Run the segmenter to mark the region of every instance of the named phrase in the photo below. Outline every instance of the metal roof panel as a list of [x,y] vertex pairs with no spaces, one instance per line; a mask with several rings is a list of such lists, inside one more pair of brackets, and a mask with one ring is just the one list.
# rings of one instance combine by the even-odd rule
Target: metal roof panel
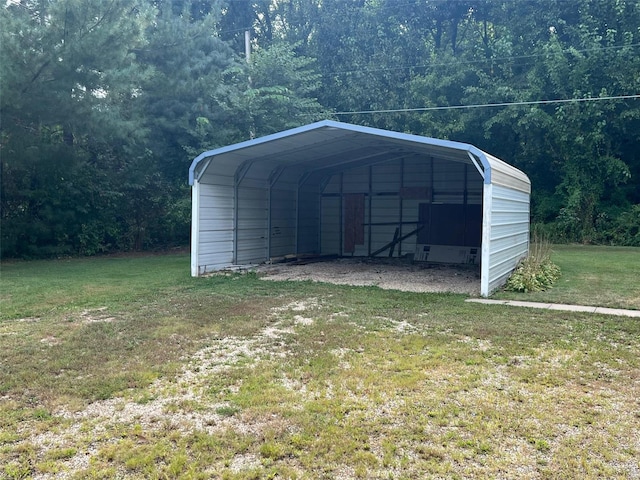
[[469,154],[479,159],[484,171],[485,183],[491,183],[491,170],[496,169],[496,180],[501,184],[524,191],[530,188],[530,182],[526,175],[515,168],[469,144],[362,126],[329,120],[325,120],[296,128],[204,152],[193,160],[189,170],[189,183],[193,185],[196,175],[219,162],[229,165],[235,164],[239,167],[258,162],[270,164],[274,167],[302,166],[310,172],[342,165],[349,169],[349,164],[357,165],[370,156],[378,161],[386,156],[396,159],[399,154],[432,156],[464,163],[474,163]]

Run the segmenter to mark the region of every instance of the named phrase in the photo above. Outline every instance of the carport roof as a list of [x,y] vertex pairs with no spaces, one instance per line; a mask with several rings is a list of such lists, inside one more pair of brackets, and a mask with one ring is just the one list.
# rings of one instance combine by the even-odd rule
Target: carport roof
[[189,170],[189,182],[191,186],[201,178],[209,166],[222,163],[239,169],[260,162],[274,169],[296,166],[308,173],[349,168],[387,161],[408,156],[436,157],[447,160],[473,164],[484,178],[484,184],[495,183],[530,193],[530,181],[524,173],[472,145],[333,121],[325,120],[270,135],[204,152],[193,160]]

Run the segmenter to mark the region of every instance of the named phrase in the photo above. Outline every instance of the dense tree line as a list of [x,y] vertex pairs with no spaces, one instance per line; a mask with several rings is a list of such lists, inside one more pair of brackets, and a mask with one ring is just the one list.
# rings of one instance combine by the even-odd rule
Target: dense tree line
[[[640,93],[640,2],[626,0],[164,0],[12,0],[1,7],[0,70],[1,239],[2,255],[28,257],[67,254],[88,254],[186,244],[189,236],[190,198],[185,176],[192,158],[202,151],[326,118],[472,143],[523,169],[534,183],[533,218],[558,240],[640,245],[640,99],[618,98]],[[244,31],[251,31],[252,55],[249,64],[244,59]],[[509,106],[429,110],[429,107],[510,104]],[[535,102],[559,99],[602,99],[597,101]]]

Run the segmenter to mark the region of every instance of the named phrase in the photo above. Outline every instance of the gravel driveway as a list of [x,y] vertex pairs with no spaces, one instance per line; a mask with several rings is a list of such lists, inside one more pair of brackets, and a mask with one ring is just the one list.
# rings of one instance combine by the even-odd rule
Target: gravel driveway
[[353,257],[318,261],[269,264],[260,265],[254,269],[265,280],[288,280],[299,281],[308,280],[338,284],[344,284],[360,286],[377,286],[381,288],[415,292],[447,292],[480,295],[480,267],[476,265],[465,265],[422,263],[414,263],[404,259],[386,258]]

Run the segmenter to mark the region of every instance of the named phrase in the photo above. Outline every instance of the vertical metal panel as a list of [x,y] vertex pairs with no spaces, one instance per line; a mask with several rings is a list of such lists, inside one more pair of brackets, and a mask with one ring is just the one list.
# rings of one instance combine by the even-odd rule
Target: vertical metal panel
[[367,202],[366,209],[367,207],[366,218],[367,227],[366,230],[367,252],[368,257],[372,252],[372,234],[371,236],[372,228],[371,224],[372,220],[372,207],[373,185],[373,166],[369,166],[368,175],[369,182],[367,196]]
[[433,201],[438,203],[453,204],[460,204],[464,203],[465,178],[465,164],[456,162],[447,161],[435,158],[433,161]]
[[373,193],[390,192],[399,192],[402,181],[401,176],[400,161],[393,161],[382,164],[374,165],[371,172],[371,185]]
[[220,176],[215,178],[216,184],[210,184],[198,182],[193,194],[192,233],[192,275],[199,275],[226,267],[233,263],[233,237],[234,219],[232,178]]
[[194,180],[191,190],[192,211],[191,232],[191,250],[190,269],[192,277],[196,277],[199,275],[198,260],[199,245],[200,225],[199,221],[200,217],[199,204],[200,204],[199,181]]
[[[363,243],[356,245],[352,256],[368,256],[369,252],[368,250],[370,230],[369,227],[364,227],[364,239]],[[367,221],[369,217],[369,203],[367,198],[365,198],[364,209],[364,214],[363,218]]]
[[431,187],[431,174],[430,159],[423,157],[410,157],[405,160],[404,174],[403,183],[405,187]]
[[270,248],[269,257],[276,257],[296,253],[296,205],[297,199],[295,185],[291,185],[280,183],[277,188],[271,189],[270,212]]
[[268,225],[268,189],[264,183],[259,183],[250,179],[245,179],[237,189],[237,216],[235,250],[237,264],[248,264],[264,262],[268,259],[267,245]]
[[297,253],[306,253],[319,254],[321,250],[320,245],[320,193],[317,179],[314,183],[310,182],[301,186],[298,192],[298,202],[297,227],[296,231],[297,237]]
[[341,234],[340,221],[341,217],[340,213],[341,203],[340,198],[335,196],[329,197],[324,196],[321,200],[321,253],[324,255],[333,255],[341,253]]
[[343,249],[344,253],[356,254],[356,247],[365,246],[365,226],[366,210],[365,203],[366,195],[362,193],[352,194],[343,194]]
[[[405,199],[402,206],[403,212],[403,217],[406,222],[417,222],[419,217],[419,204],[425,203],[426,199]],[[408,254],[413,254],[415,251],[417,240],[417,234],[403,240],[401,252],[399,252],[400,256]],[[406,234],[417,228],[417,223],[415,224],[406,224],[403,229],[403,233]]]
[[[349,217],[348,212],[344,209],[348,207],[348,202],[345,201],[346,196],[357,194],[364,195],[361,206],[364,211],[360,211],[361,217],[359,220],[365,223],[368,218],[368,200],[366,197],[369,191],[370,179],[370,169],[368,166],[351,169],[346,171],[342,175],[342,203],[341,236],[341,245],[344,246],[347,239],[347,229],[345,229],[345,222],[349,223]],[[343,252],[355,256],[364,256],[368,255],[369,233],[369,228],[365,227],[354,247],[352,252]]]
[[500,185],[485,185],[485,199],[483,225],[483,251],[481,279],[481,293],[484,297],[489,295],[504,283],[519,261],[528,254],[529,246],[529,223],[530,199],[528,193]]
[[372,211],[371,218],[372,227],[371,228],[371,248],[374,252],[383,247],[394,239],[394,235],[399,222],[400,199],[399,195],[393,196],[377,196],[374,193],[371,204]]
[[353,193],[364,193],[368,191],[368,167],[363,167],[361,168],[357,168],[345,171],[343,175],[342,184],[342,193],[346,194]]

